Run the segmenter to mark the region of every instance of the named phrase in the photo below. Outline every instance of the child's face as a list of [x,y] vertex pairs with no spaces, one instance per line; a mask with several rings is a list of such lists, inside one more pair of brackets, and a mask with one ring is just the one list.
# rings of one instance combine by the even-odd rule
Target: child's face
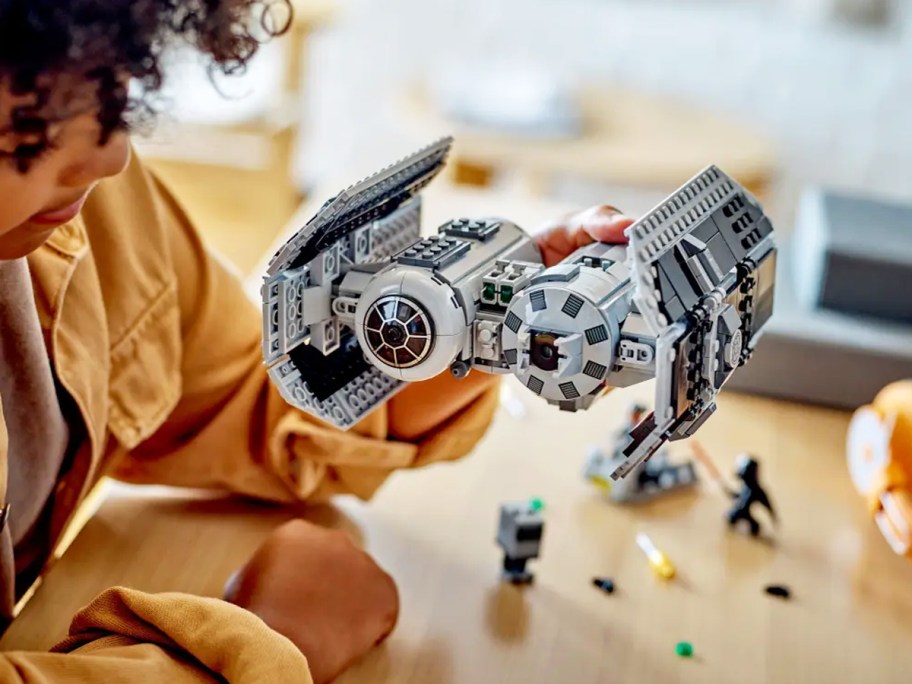
[[[76,106],[76,100],[70,95],[67,110],[48,127],[49,149],[33,162],[24,174],[17,169],[15,160],[0,154],[0,260],[20,258],[34,251],[48,239],[56,228],[75,217],[94,185],[103,178],[121,173],[129,161],[130,151],[127,134],[116,132],[105,146],[99,146],[100,126],[96,118],[97,106]],[[10,153],[20,145],[30,143],[29,136],[10,131],[13,107],[32,104],[33,96],[14,96],[0,79],[0,153]]]

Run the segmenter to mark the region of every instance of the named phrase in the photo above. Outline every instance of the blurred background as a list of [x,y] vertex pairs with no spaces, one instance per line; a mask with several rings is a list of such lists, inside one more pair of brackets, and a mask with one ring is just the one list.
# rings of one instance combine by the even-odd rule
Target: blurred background
[[220,82],[221,96],[191,57],[176,55],[171,82],[172,114],[141,147],[174,182],[213,243],[247,272],[305,195],[334,183],[349,183],[444,133],[458,135],[451,179],[465,183],[515,189],[582,205],[607,201],[640,214],[703,165],[716,163],[756,191],[779,224],[792,220],[802,188],[817,183],[895,199],[912,196],[912,3],[899,0],[427,0],[294,0],[298,12],[293,34],[267,47],[244,78]]

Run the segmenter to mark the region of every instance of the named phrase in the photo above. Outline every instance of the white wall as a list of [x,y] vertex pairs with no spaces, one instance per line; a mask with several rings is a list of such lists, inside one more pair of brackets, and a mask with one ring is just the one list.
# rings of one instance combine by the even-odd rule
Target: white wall
[[553,0],[342,0],[345,10],[336,25],[315,40],[311,72],[310,133],[303,148],[298,172],[303,181],[317,177],[348,177],[367,172],[424,141],[414,139],[397,118],[394,104],[403,86],[417,79],[434,79],[457,62],[502,59],[545,65],[567,76],[628,85],[652,92],[673,94],[753,123],[779,141],[785,169],[773,210],[788,215],[801,184],[819,182],[901,197],[912,197],[912,4],[900,0],[899,20],[884,31],[800,20],[801,13],[777,11],[773,2],[693,0],[660,1]]

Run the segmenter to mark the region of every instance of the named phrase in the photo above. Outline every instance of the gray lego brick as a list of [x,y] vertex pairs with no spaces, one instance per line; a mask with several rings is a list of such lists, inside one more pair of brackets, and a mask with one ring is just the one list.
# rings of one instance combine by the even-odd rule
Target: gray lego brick
[[860,314],[912,324],[912,206],[855,197],[815,189],[807,191],[802,200],[795,232],[795,245],[803,256],[795,265],[794,275],[799,299],[808,306],[819,306],[836,311]]
[[459,238],[480,240],[484,242],[492,238],[500,230],[501,224],[495,221],[464,219],[456,219],[446,224],[440,228],[440,232],[449,236]]
[[727,273],[735,266],[736,262],[735,258],[722,235],[717,234],[706,242],[707,246],[708,252],[712,254],[718,266],[723,273]]
[[779,398],[852,410],[869,402],[882,387],[891,382],[912,377],[912,325],[819,309],[807,309],[797,298],[792,275],[795,264],[792,244],[780,246],[775,298],[775,314],[769,322],[751,361],[731,377],[725,388]]
[[434,269],[440,269],[458,260],[470,250],[470,244],[464,240],[442,236],[428,237],[413,245],[404,251],[397,257],[397,261],[402,264]]
[[390,216],[414,198],[443,168],[452,143],[452,138],[444,138],[348,188],[324,204],[316,216],[283,246],[270,262],[267,273],[272,276],[284,270],[308,264],[334,243],[355,232],[359,228]]

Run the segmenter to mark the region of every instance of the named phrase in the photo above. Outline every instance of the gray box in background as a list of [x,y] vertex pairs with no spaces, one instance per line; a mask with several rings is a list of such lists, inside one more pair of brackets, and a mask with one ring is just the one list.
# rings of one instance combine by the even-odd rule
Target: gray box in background
[[794,236],[793,276],[798,300],[805,308],[819,307],[845,313],[856,314],[912,324],[912,207],[814,189],[804,194],[798,215]]
[[[782,244],[779,249],[774,314],[768,324],[751,361],[731,377],[725,388],[785,399],[851,410],[870,402],[882,387],[896,380],[912,378],[912,325],[806,306],[797,295],[793,276],[797,273],[795,244]],[[799,262],[803,265],[810,255],[802,249]]]

